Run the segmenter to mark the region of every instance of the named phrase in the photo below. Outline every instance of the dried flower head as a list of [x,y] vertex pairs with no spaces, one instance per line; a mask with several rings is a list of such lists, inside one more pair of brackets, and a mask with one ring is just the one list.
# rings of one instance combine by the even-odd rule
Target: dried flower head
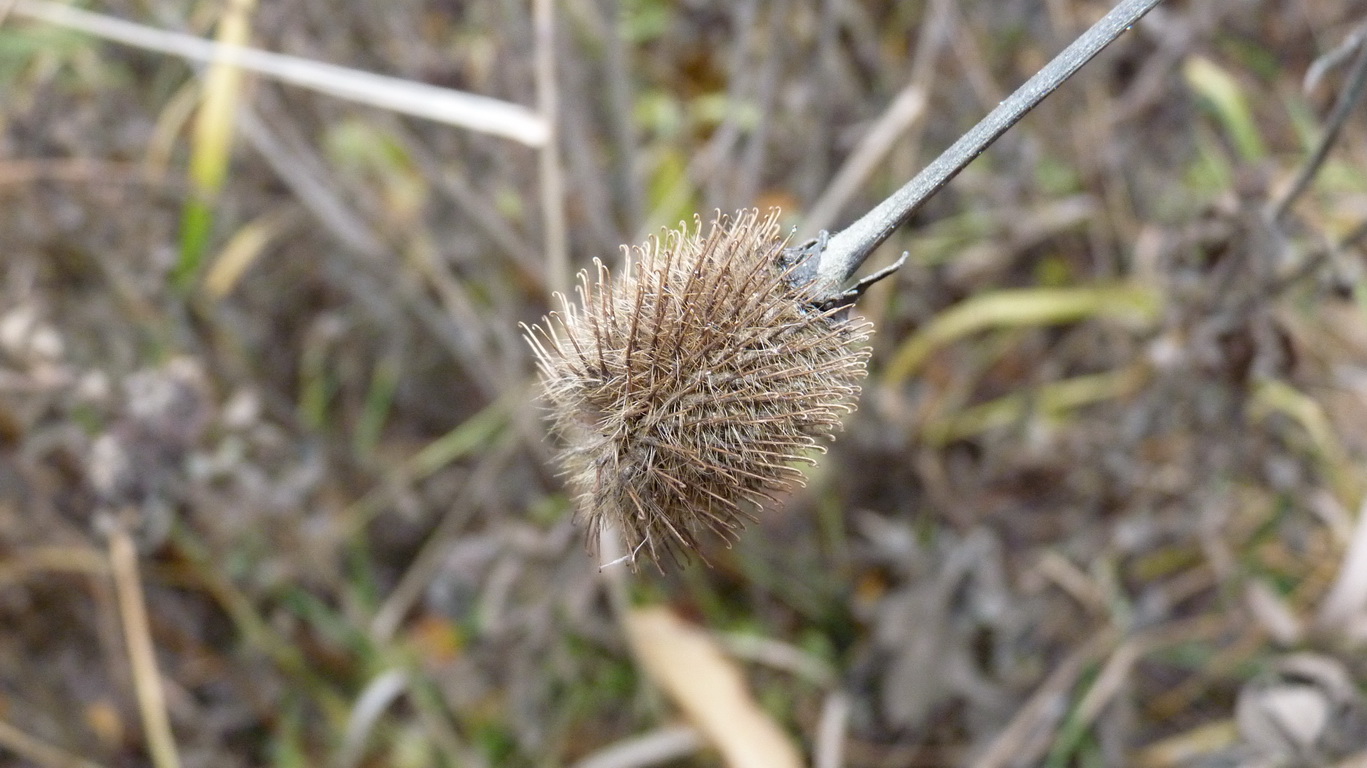
[[715,219],[705,235],[700,220],[626,251],[626,267],[615,278],[596,260],[596,274],[581,273],[577,302],[560,295],[562,307],[526,333],[539,365],[555,430],[565,443],[560,460],[592,543],[605,523],[618,528],[632,557],[644,547],[657,562],[665,551],[675,558],[697,550],[699,535],[708,530],[730,541],[763,503],[803,479],[797,464],[810,462],[855,403],[868,354],[869,323],[849,318],[847,307],[831,305],[795,276],[774,211],[764,216],[753,210]]

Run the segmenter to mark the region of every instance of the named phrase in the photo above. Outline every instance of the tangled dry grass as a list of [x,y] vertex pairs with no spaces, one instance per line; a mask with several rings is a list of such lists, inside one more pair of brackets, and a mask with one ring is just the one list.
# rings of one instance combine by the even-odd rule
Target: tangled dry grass
[[[1288,196],[1355,72],[1353,41],[1367,4],[1233,0],[1165,4],[985,154],[873,260],[911,250],[907,268],[866,295],[859,312],[878,327],[859,410],[808,481],[728,546],[700,541],[707,562],[610,585],[584,553],[536,411],[532,360],[516,328],[545,314],[560,251],[576,269],[700,210],[781,207],[804,233],[841,224],[904,181],[1101,12],[1092,2],[565,2],[539,34],[526,2],[273,3],[218,5],[104,2],[101,14],[537,106],[537,52],[555,75],[558,162],[517,141],[359,105],[262,77],[223,78],[169,56],[101,42],[31,20],[24,2],[0,2],[0,637],[0,761],[16,765],[569,765],[718,764],[723,737],[640,648],[642,637],[683,637],[756,699],[744,722],[762,722],[814,766],[1167,766],[1335,765],[1363,759],[1367,529],[1361,518],[1367,382],[1363,223],[1367,218],[1367,127],[1353,111],[1305,193]],[[563,183],[563,233],[541,194]]]

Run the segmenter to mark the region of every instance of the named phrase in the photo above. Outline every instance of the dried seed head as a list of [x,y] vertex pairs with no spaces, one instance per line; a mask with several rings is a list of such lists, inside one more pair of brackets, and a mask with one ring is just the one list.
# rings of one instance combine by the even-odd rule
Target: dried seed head
[[618,527],[631,554],[645,547],[656,561],[665,551],[675,558],[697,549],[699,535],[709,530],[730,541],[766,499],[803,480],[795,464],[806,462],[854,408],[868,353],[869,324],[848,318],[845,308],[824,308],[810,286],[795,285],[781,258],[785,243],[774,211],[764,216],[753,210],[715,220],[704,236],[700,221],[626,251],[627,265],[615,278],[596,260],[596,274],[581,273],[577,302],[559,296],[562,308],[525,332],[539,364],[555,430],[564,442],[562,465],[592,543],[605,522]]

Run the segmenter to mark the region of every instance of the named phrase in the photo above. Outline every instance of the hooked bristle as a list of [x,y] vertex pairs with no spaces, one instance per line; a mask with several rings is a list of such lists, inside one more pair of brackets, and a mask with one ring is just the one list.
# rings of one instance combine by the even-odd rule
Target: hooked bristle
[[604,523],[618,527],[631,558],[644,547],[657,562],[665,551],[675,558],[698,549],[698,537],[708,530],[730,541],[763,504],[804,478],[796,464],[810,462],[855,403],[868,354],[869,323],[849,318],[847,306],[827,307],[808,285],[795,285],[782,257],[785,244],[774,210],[765,216],[754,209],[715,219],[704,236],[700,220],[626,251],[627,265],[616,278],[596,259],[594,276],[581,271],[577,302],[558,294],[562,307],[525,332],[538,361],[555,431],[565,443],[560,456],[568,485],[593,543]]

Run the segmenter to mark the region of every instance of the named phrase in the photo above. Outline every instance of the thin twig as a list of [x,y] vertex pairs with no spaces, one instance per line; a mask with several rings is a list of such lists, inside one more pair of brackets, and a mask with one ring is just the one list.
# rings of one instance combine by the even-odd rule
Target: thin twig
[[1352,537],[1343,554],[1334,582],[1321,601],[1315,620],[1317,626],[1326,630],[1344,632],[1352,620],[1361,616],[1367,606],[1367,503],[1364,503],[1358,514]]
[[1273,207],[1271,216],[1274,223],[1281,222],[1296,199],[1307,189],[1321,168],[1351,112],[1361,99],[1367,86],[1367,45],[1360,34],[1355,38],[1358,49],[1358,55],[1345,85],[1341,91],[1329,116],[1325,130],[1314,151],[1301,170],[1292,186]]
[[361,763],[367,742],[377,723],[386,710],[407,691],[409,685],[408,674],[402,669],[391,668],[373,677],[357,697],[347,721],[343,743],[334,762],[336,768],[353,768]]
[[198,37],[166,31],[44,0],[12,0],[12,14],[79,31],[104,39],[201,62],[224,62],[291,84],[341,98],[515,140],[528,146],[539,147],[547,142],[548,129],[540,115],[519,104],[417,82],[251,48],[221,45]]
[[1313,91],[1326,74],[1348,61],[1367,39],[1367,23],[1362,23],[1353,32],[1349,33],[1336,48],[1316,58],[1308,68],[1304,77],[1302,89],[1306,92]]
[[820,0],[820,4],[814,52],[815,67],[810,75],[820,98],[812,101],[819,106],[807,117],[807,130],[801,156],[807,159],[799,169],[800,175],[796,182],[796,187],[803,200],[818,197],[827,187],[830,179],[829,166],[829,150],[833,143],[835,109],[829,108],[834,102],[833,95],[840,93],[842,48],[839,44],[842,28],[842,0]]
[[22,548],[0,560],[0,587],[18,583],[31,577],[49,573],[76,573],[102,576],[108,573],[108,562],[99,550],[80,547],[52,546]]
[[[790,15],[789,0],[773,0],[767,7],[768,14],[765,37],[759,50],[771,51],[769,55],[762,57],[756,77],[756,91],[753,100],[761,114],[770,114],[773,110],[780,75],[779,68],[781,57],[777,52],[783,31],[781,26],[786,23]],[[770,120],[760,120],[750,131],[736,164],[737,171],[734,175],[731,200],[754,200],[758,196],[769,138]]]
[[378,645],[387,644],[393,639],[403,620],[435,578],[461,529],[479,509],[477,494],[490,486],[506,468],[512,450],[516,444],[507,440],[502,440],[484,450],[482,460],[475,469],[473,475],[447,504],[447,510],[414,557],[403,575],[375,613],[370,624],[371,640]]
[[[579,246],[597,254],[614,253],[626,240],[626,233],[621,223],[614,219],[614,181],[595,147],[601,139],[602,131],[588,101],[588,95],[602,86],[594,80],[600,75],[587,69],[584,52],[576,49],[575,55],[566,55],[562,50],[558,71],[562,96],[557,125],[561,155],[564,161],[565,188],[573,190],[578,216],[574,239]],[[583,42],[566,41],[568,45],[583,45]]]
[[604,0],[606,21],[603,25],[605,54],[604,58],[610,103],[609,129],[616,148],[617,195],[623,219],[633,227],[639,224],[642,213],[642,186],[635,170],[637,151],[636,128],[631,116],[634,100],[623,38],[624,25],[621,18],[619,0]]
[[950,0],[935,0],[916,44],[916,54],[911,66],[908,82],[879,117],[844,162],[819,198],[811,206],[802,225],[805,231],[813,232],[827,228],[872,173],[880,167],[884,159],[901,137],[924,116],[935,65],[940,53],[947,41],[950,23],[947,14]]
[[1066,712],[1067,694],[1088,666],[1100,659],[1114,647],[1120,635],[1114,628],[1105,628],[1096,632],[1085,642],[1073,649],[1039,686],[1026,704],[1019,708],[1008,726],[998,734],[986,751],[973,761],[974,768],[1001,768],[1008,765],[1034,763],[1032,756],[1022,756],[1022,748],[1028,743],[1038,741],[1037,737],[1042,730],[1052,732]]
[[69,183],[97,183],[103,185],[123,184],[159,187],[174,187],[183,185],[183,180],[149,170],[146,166],[136,163],[98,160],[87,158],[43,158],[39,159],[17,159],[0,162],[0,187],[19,187],[42,182]]
[[[311,166],[316,165],[307,161],[305,149],[296,142],[287,142],[252,109],[244,106],[238,113],[239,129],[245,141],[254,148],[307,209],[324,224],[325,230],[343,246],[342,255],[368,258],[349,258],[341,262],[325,261],[326,266],[342,274],[353,295],[381,318],[398,306],[410,311],[454,359],[462,361],[473,374],[481,393],[489,400],[497,399],[506,389],[505,383],[497,378],[488,365],[477,364],[483,354],[476,337],[480,330],[480,323],[458,325],[426,296],[400,281],[385,280],[376,270],[390,251],[362,214],[350,208]],[[541,444],[528,435],[529,443]]]
[[1162,0],[1123,0],[1119,4],[1032,77],[907,184],[847,228],[832,236],[798,248],[798,255],[811,255],[808,268],[800,272],[797,277],[812,280],[820,290],[835,295],[874,250],[915,213],[921,205],[1027,113]]
[[11,752],[22,760],[27,760],[42,768],[101,768],[98,764],[74,755],[25,733],[6,722],[0,720],[0,750]]
[[377,260],[381,259],[389,252],[387,246],[362,215],[350,209],[326,180],[312,170],[300,154],[298,146],[288,146],[252,107],[244,106],[236,113],[237,127],[246,142],[256,150],[301,203],[324,227],[326,231],[351,251]]
[[568,290],[570,279],[568,259],[564,205],[563,172],[559,154],[558,93],[555,65],[554,0],[536,0],[534,7],[536,85],[540,115],[546,130],[546,139],[540,154],[541,197],[548,278],[553,290],[563,292]]
[[150,631],[147,611],[138,570],[136,548],[130,535],[121,525],[115,525],[109,536],[109,554],[119,610],[129,654],[135,690],[151,761],[156,768],[179,768],[180,763],[170,724]]
[[508,255],[523,277],[540,289],[545,290],[547,278],[538,250],[509,224],[508,220],[489,200],[489,196],[447,165],[417,137],[407,132],[403,126],[396,126],[407,138],[406,145],[415,158],[415,165],[432,183],[445,192],[456,206],[464,210],[475,227]]
[[813,753],[813,765],[817,768],[841,768],[844,762],[845,745],[852,706],[851,696],[843,690],[835,690],[828,693],[823,704],[816,732]]
[[730,5],[731,26],[736,32],[727,60],[727,81],[726,102],[731,108],[725,110],[708,147],[726,148],[716,152],[713,157],[715,164],[702,178],[706,179],[704,199],[706,209],[735,207],[727,197],[725,182],[736,173],[732,150],[739,144],[742,134],[737,106],[750,100],[749,93],[757,79],[756,67],[758,55],[754,50],[756,46],[759,5],[758,0],[742,0]]

